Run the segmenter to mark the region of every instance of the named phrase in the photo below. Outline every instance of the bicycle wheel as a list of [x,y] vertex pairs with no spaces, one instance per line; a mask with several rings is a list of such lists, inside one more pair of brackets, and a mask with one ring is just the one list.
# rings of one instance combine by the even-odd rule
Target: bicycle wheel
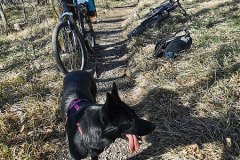
[[85,11],[80,14],[82,14],[80,19],[81,26],[85,42],[85,44],[87,48],[90,53],[94,52],[94,49],[96,45],[96,38],[95,33],[93,28],[92,23],[88,15],[87,11]]
[[145,26],[141,24],[138,26],[127,35],[129,39],[130,38],[134,37],[140,34],[146,30]]
[[134,37],[142,33],[149,28],[151,28],[152,25],[157,22],[158,18],[159,20],[158,16],[154,16],[156,17],[152,17],[143,21],[143,22],[132,31],[128,34],[128,38]]
[[153,26],[154,26],[154,24],[158,23],[164,20],[168,17],[169,17],[169,14],[159,14],[161,15],[157,15],[153,17],[148,18],[145,20],[138,26],[128,34],[128,38],[131,38],[136,36],[142,33]]
[[53,57],[54,57],[59,68],[61,72],[65,74],[71,71],[76,70],[83,70],[85,66],[87,59],[85,46],[82,39],[80,35],[76,29],[76,25],[75,25],[69,21],[63,21],[58,24],[54,29],[52,37],[53,49]]
[[85,38],[88,43],[88,44],[93,50],[95,47],[96,43],[96,39],[95,32],[94,32],[92,24],[90,19],[88,18],[90,17],[87,17],[86,24],[85,28],[86,28],[85,34]]

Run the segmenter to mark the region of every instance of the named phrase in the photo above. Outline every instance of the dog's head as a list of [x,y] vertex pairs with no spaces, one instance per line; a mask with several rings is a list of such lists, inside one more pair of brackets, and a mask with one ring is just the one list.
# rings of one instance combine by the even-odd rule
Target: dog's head
[[106,127],[104,131],[106,136],[111,139],[114,140],[117,138],[123,138],[128,140],[129,142],[129,150],[131,151],[135,151],[139,148],[139,144],[140,136],[143,136],[148,134],[154,130],[156,126],[152,123],[148,121],[142,119],[137,116],[133,109],[132,109],[119,98],[117,86],[114,82],[111,94],[107,92],[107,98],[105,104],[103,105],[102,112],[102,117],[103,121],[106,125]]

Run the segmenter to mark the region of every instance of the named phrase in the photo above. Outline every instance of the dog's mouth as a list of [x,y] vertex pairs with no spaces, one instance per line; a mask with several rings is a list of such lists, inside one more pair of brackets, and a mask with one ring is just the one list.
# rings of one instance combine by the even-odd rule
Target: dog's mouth
[[140,145],[142,142],[142,138],[139,136],[131,134],[127,134],[123,135],[123,138],[126,140],[128,140],[128,148],[130,152],[134,152],[138,151],[139,147],[140,149]]

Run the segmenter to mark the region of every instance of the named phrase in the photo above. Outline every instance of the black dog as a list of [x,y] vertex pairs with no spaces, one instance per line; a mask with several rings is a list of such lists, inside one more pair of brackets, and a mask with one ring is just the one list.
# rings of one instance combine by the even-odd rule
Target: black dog
[[66,129],[71,159],[78,159],[85,158],[89,154],[92,160],[97,160],[99,154],[117,138],[121,138],[128,139],[129,143],[129,150],[133,152],[139,148],[139,143],[140,137],[148,134],[154,130],[155,128],[154,124],[145,120],[139,118],[132,109],[119,98],[117,87],[114,82],[111,94],[107,92],[107,98],[104,105],[96,104],[96,92],[97,92],[95,80],[87,71],[74,71],[67,74],[64,79],[63,90],[63,95],[61,103],[61,110],[63,119],[66,124],[65,127]]

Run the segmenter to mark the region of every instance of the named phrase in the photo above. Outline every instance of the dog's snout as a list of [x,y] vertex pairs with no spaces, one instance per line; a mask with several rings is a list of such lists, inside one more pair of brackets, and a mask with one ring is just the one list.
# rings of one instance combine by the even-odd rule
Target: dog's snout
[[156,127],[156,125],[151,122],[147,121],[146,120],[146,125],[145,126],[147,130],[148,133],[150,133],[154,131]]
[[135,126],[136,128],[135,127],[136,131],[136,134],[140,136],[144,136],[150,133],[156,128],[155,124],[153,124],[153,123],[146,120],[140,119],[139,118],[136,122]]

